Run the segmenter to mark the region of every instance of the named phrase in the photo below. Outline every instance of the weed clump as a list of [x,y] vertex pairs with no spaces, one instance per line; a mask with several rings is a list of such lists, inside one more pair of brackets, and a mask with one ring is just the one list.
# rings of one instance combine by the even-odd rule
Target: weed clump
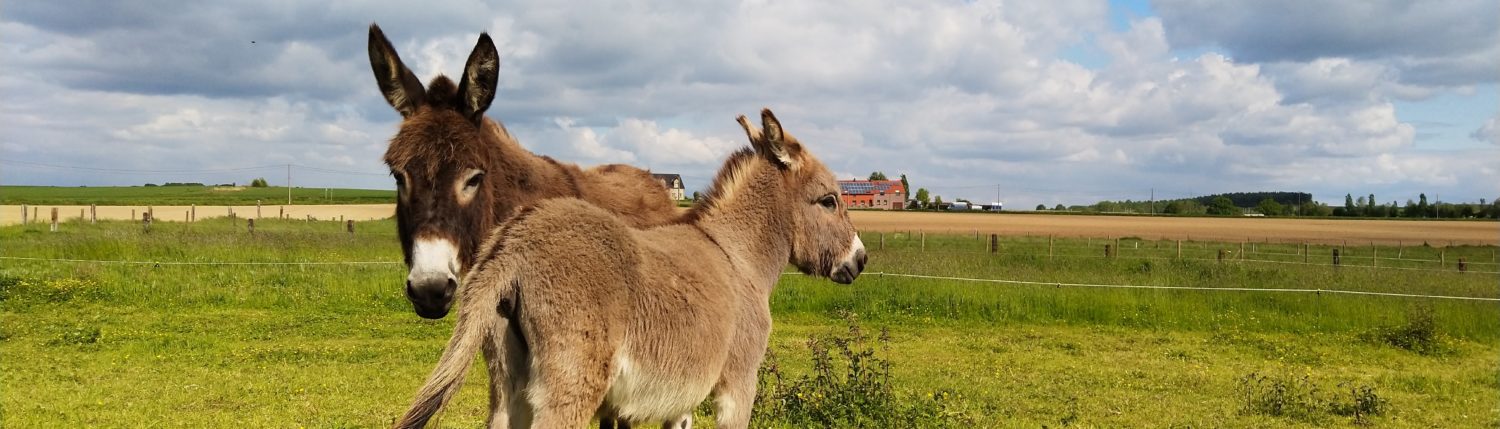
[[769,352],[759,372],[753,427],[781,426],[802,427],[955,427],[971,425],[972,421],[963,410],[961,398],[954,393],[942,390],[923,395],[898,393],[892,389],[889,360],[883,356],[888,349],[889,334],[883,329],[873,341],[861,328],[855,315],[844,313],[849,328],[846,335],[835,334],[820,338],[810,338],[806,344],[813,360],[810,374],[790,375],[778,363],[774,353]]
[[1238,378],[1238,388],[1242,404],[1240,412],[1244,413],[1289,418],[1315,424],[1324,423],[1328,414],[1352,417],[1355,424],[1369,424],[1369,416],[1379,416],[1389,407],[1387,401],[1380,397],[1373,386],[1348,382],[1341,383],[1330,393],[1326,393],[1309,377],[1274,376],[1253,372]]
[[1374,328],[1362,334],[1361,338],[1368,342],[1388,345],[1429,356],[1443,354],[1449,350],[1445,339],[1438,329],[1433,311],[1430,306],[1420,305],[1408,310],[1405,324],[1382,326]]

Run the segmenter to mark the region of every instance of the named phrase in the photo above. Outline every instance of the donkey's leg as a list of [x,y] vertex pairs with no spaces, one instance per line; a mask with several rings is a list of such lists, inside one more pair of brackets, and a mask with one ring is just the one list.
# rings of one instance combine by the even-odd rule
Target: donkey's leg
[[688,413],[674,420],[668,420],[663,422],[662,427],[664,429],[690,429],[692,426],[692,414]]
[[717,427],[721,429],[748,429],[756,391],[756,372],[751,371],[748,375],[744,374],[726,375],[726,380],[721,385],[715,396],[716,415]]
[[[507,329],[504,338],[504,356],[508,373],[508,383],[505,387],[507,391],[509,403],[509,427],[515,429],[527,429],[532,427],[532,409],[526,395],[526,389],[530,379],[530,367],[529,356],[521,338],[514,329]],[[498,425],[492,421],[490,427],[505,427]]]
[[492,335],[482,344],[483,355],[490,379],[489,384],[490,395],[489,400],[490,415],[487,421],[487,427],[493,429],[501,429],[508,428],[510,420],[509,416],[511,381],[507,376],[507,362],[508,358],[502,345],[497,343],[503,341],[502,336]]
[[[586,328],[548,337],[545,345],[533,350],[533,370],[528,396],[535,412],[535,427],[546,428],[575,428],[587,425],[603,403],[611,375],[615,370],[611,357],[611,347],[598,343],[597,338],[585,333]],[[579,335],[575,338],[563,338],[575,333]]]

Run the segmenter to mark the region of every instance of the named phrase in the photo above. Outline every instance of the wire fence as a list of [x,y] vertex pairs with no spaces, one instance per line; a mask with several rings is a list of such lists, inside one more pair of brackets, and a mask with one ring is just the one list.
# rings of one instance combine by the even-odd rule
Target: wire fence
[[[1421,294],[1313,288],[1263,288],[1117,284],[1060,282],[968,277],[889,272],[865,272],[862,276],[890,277],[994,284],[1078,288],[1132,289],[1159,290],[1181,290],[1215,292],[1288,293],[1300,293],[1374,296],[1469,301],[1500,302],[1500,298],[1465,296]],[[0,260],[52,263],[167,266],[296,266],[300,267],[317,266],[402,266],[402,261],[158,261],[112,260],[0,256]],[[802,274],[797,272],[782,272],[782,276]]]
[[[1462,272],[1476,274],[1500,274],[1500,264],[1495,246],[1480,246],[1476,248],[1453,247],[1464,251],[1451,253],[1445,248],[1433,248],[1429,246],[1377,246],[1320,245],[1265,241],[1224,242],[1167,240],[1068,238],[1060,241],[1051,236],[1004,236],[992,234],[935,235],[930,243],[925,233],[860,232],[867,247],[881,250],[962,255],[996,255],[1065,258],[1161,260],[1233,262],[1389,270],[1434,272]],[[1290,247],[1293,251],[1276,250]]]

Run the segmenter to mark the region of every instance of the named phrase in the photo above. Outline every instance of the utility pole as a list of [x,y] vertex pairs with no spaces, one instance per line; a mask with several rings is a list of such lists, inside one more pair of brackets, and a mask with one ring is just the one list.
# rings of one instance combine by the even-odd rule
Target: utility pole
[[1155,214],[1154,209],[1154,188],[1155,187],[1151,188],[1150,197],[1150,214],[1153,215]]

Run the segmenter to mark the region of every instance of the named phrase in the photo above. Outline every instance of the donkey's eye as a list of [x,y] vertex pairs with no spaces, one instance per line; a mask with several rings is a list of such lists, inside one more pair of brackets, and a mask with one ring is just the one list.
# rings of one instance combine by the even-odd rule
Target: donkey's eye
[[397,187],[400,188],[404,187],[405,183],[405,178],[403,174],[399,173],[392,173],[396,183]]
[[484,176],[483,173],[479,173],[472,176],[466,181],[465,186],[467,188],[478,187],[481,183]]
[[832,195],[826,195],[817,202],[824,207],[830,209],[836,208],[837,204],[837,199]]

